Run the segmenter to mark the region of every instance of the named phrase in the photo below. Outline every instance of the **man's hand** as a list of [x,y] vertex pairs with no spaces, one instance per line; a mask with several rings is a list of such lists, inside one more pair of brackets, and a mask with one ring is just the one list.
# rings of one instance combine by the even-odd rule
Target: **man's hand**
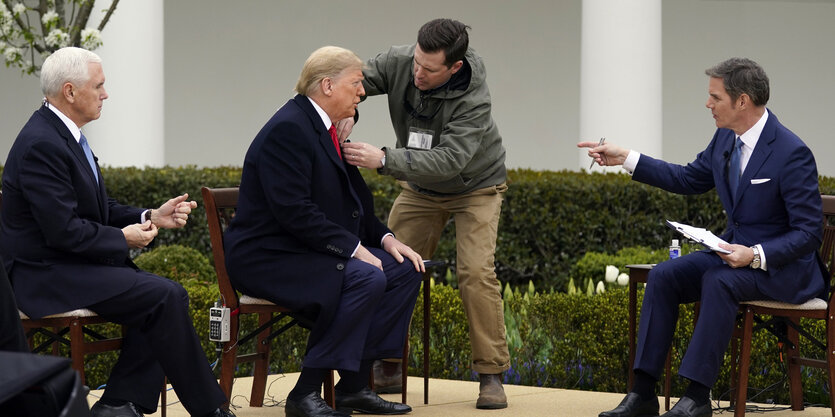
[[592,158],[601,166],[613,166],[622,165],[630,151],[607,142],[599,146],[597,142],[579,142],[576,147],[583,148],[589,148],[588,155]]
[[404,262],[404,257],[409,259],[414,265],[416,271],[425,272],[425,266],[420,255],[408,246],[398,240],[392,235],[387,235],[382,242],[383,249],[394,257],[397,262],[402,263]]
[[130,225],[123,228],[122,229],[124,235],[129,248],[138,249],[146,247],[158,234],[158,228],[151,221],[147,221],[140,224],[139,223]]
[[731,251],[730,255],[719,252],[716,253],[730,266],[734,268],[746,267],[750,265],[753,260],[754,256],[753,250],[749,247],[737,244],[726,244],[720,243],[719,246],[724,249]]
[[187,193],[180,196],[170,199],[157,209],[151,211],[151,220],[154,225],[161,228],[180,228],[186,225],[191,210],[197,207],[196,201],[187,201],[188,195]]
[[352,129],[355,123],[353,116],[339,121],[335,124],[338,139],[341,144],[346,141],[352,132]]
[[369,144],[360,142],[347,142],[342,144],[342,152],[346,162],[352,165],[369,169],[383,168],[382,159],[385,155],[385,152],[379,148]]
[[355,253],[353,258],[363,261],[383,270],[382,261],[365,248],[364,246],[360,244]]

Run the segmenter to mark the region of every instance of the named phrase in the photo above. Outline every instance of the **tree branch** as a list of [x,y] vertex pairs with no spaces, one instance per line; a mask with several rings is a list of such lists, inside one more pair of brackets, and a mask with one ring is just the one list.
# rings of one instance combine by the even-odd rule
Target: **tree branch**
[[119,0],[112,0],[111,6],[109,7],[107,12],[99,25],[97,29],[100,31],[102,31],[109,20],[111,16],[116,9],[117,6],[119,2]]
[[86,0],[81,3],[78,14],[70,30],[70,44],[74,46],[81,47],[80,43],[81,31],[86,25],[95,2],[95,0]]

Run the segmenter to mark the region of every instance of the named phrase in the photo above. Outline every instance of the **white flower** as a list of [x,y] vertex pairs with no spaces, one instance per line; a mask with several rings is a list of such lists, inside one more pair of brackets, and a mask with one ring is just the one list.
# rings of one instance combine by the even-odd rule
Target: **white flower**
[[20,59],[22,55],[21,49],[14,47],[7,47],[3,52],[6,62],[9,63],[14,62]]
[[625,273],[621,273],[617,278],[617,284],[621,286],[625,286],[628,284],[629,280],[629,275]]
[[601,294],[605,292],[605,285],[603,281],[599,281],[596,288],[596,292],[597,294]]
[[69,35],[61,30],[59,29],[52,29],[49,33],[44,39],[45,44],[51,47],[57,48],[66,47],[69,43]]
[[617,278],[619,272],[618,268],[612,265],[607,265],[605,271],[605,281],[611,283],[615,282]]
[[59,17],[57,13],[53,10],[50,10],[43,14],[41,18],[43,25],[48,26],[51,24],[49,23],[57,22]]
[[92,28],[87,28],[81,31],[81,46],[85,49],[92,51],[102,45],[101,33],[98,29]]
[[14,15],[18,16],[26,12],[27,8],[26,7],[23,3],[16,3],[13,7],[13,11]]

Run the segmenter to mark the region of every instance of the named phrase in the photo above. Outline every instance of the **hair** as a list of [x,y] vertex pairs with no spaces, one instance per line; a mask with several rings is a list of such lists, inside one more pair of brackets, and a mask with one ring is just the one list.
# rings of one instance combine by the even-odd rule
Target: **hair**
[[319,83],[326,78],[336,78],[343,70],[351,68],[363,68],[363,61],[353,52],[347,49],[335,46],[324,46],[314,51],[306,60],[295,88],[295,92],[308,96],[314,94]]
[[450,19],[438,18],[425,23],[418,31],[417,43],[422,51],[429,53],[435,53],[439,51],[443,51],[445,55],[445,65],[449,68],[456,62],[464,59],[468,46],[469,40],[467,31],[470,27],[458,21]]
[[734,102],[741,94],[747,94],[751,99],[754,105],[759,106],[763,106],[768,102],[770,93],[769,80],[765,72],[760,65],[750,59],[734,57],[705,70],[705,74],[714,78],[720,78],[723,80],[725,89]]
[[86,83],[90,79],[89,68],[89,63],[101,63],[101,58],[96,54],[92,52],[81,48],[73,47],[66,47],[57,50],[44,60],[41,69],[41,74],[40,78],[42,91],[46,97],[54,97],[60,93],[63,86],[67,81],[79,87]]

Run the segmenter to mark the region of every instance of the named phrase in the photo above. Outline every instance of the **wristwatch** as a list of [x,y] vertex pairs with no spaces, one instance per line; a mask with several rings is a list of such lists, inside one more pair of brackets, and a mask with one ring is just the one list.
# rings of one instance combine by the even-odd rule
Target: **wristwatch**
[[749,266],[754,269],[759,269],[761,265],[761,257],[758,249],[756,246],[750,247],[753,251],[754,256],[752,261]]
[[151,221],[152,213],[152,211],[154,210],[150,209],[146,211],[145,216],[145,221]]

